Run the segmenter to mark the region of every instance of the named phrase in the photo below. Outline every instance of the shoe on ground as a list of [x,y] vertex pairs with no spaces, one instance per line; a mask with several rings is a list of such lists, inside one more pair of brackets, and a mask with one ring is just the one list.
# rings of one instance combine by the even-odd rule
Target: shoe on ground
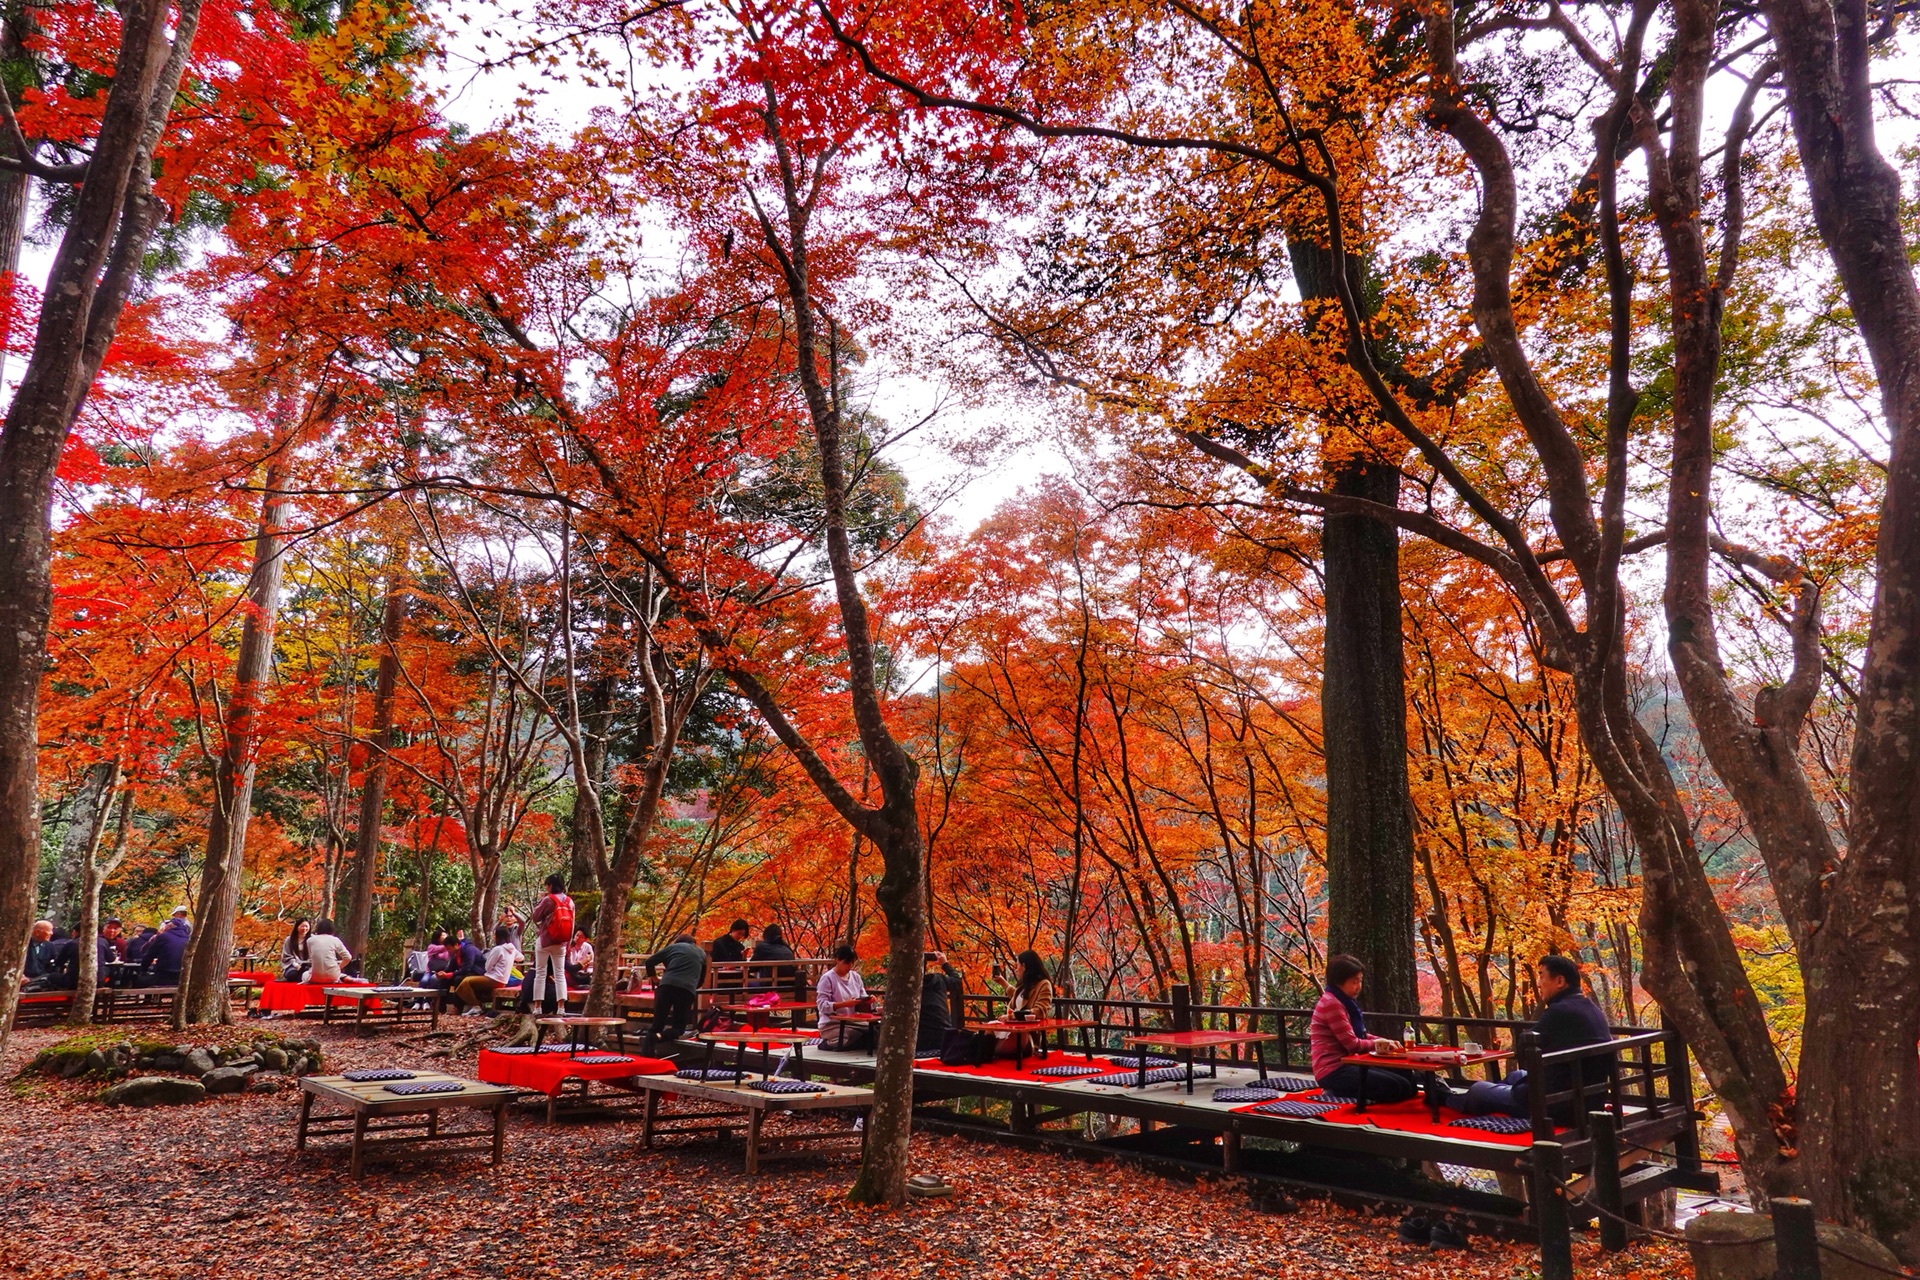
[[1431,1244],[1433,1226],[1424,1215],[1408,1214],[1401,1218],[1396,1227],[1396,1235],[1400,1241],[1411,1244]]
[[1430,1240],[1432,1245],[1437,1248],[1464,1250],[1469,1248],[1467,1229],[1450,1219],[1444,1218],[1432,1224]]
[[476,1007],[471,1007],[464,1010],[462,1016],[480,1016],[481,1010]]

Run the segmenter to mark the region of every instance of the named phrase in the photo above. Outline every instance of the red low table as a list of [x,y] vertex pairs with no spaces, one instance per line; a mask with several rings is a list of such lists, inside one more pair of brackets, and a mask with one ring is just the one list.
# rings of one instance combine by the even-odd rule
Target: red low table
[[[554,1118],[558,1101],[569,1080],[581,1084],[580,1099],[586,1100],[590,1081],[623,1081],[642,1076],[670,1075],[677,1069],[671,1060],[625,1054],[587,1054],[584,1059],[560,1051],[513,1055],[484,1049],[479,1055],[478,1076],[484,1082],[547,1095],[549,1122]],[[617,1058],[621,1061],[592,1062],[597,1057]]]
[[[1408,1055],[1389,1056],[1376,1054],[1346,1055],[1340,1059],[1341,1064],[1360,1067],[1360,1085],[1355,1111],[1365,1113],[1368,1107],[1367,1090],[1367,1074],[1369,1069],[1416,1071],[1438,1074],[1456,1071],[1469,1066],[1495,1063],[1514,1057],[1513,1051],[1493,1050],[1470,1055],[1464,1053],[1443,1059]],[[1431,1099],[1428,1104],[1431,1117],[1436,1124],[1439,1117],[1439,1103]]]
[[[1186,1069],[1185,1090],[1191,1095],[1194,1091],[1194,1052],[1198,1049],[1243,1046],[1252,1047],[1259,1078],[1264,1081],[1266,1073],[1262,1047],[1265,1043],[1276,1041],[1278,1036],[1270,1033],[1205,1030],[1187,1030],[1143,1033],[1125,1038],[1124,1043],[1135,1048],[1139,1055],[1138,1077],[1140,1089],[1147,1086],[1146,1046],[1170,1049],[1180,1054]],[[1218,1074],[1209,1060],[1212,1074]]]

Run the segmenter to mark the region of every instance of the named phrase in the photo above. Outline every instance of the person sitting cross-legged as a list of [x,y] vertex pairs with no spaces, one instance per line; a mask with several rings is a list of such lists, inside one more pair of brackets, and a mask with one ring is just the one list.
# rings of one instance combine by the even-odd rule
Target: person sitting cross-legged
[[486,953],[483,973],[462,977],[453,987],[451,994],[454,1001],[463,1006],[463,1014],[476,1015],[482,1014],[498,989],[509,984],[514,964],[524,959],[519,947],[513,942],[513,928],[502,921],[494,930],[494,946]]
[[1361,1095],[1363,1069],[1366,1100],[1370,1103],[1393,1103],[1413,1098],[1416,1087],[1410,1072],[1341,1063],[1341,1057],[1397,1051],[1400,1043],[1390,1038],[1369,1035],[1358,998],[1364,983],[1365,968],[1359,960],[1341,953],[1329,959],[1324,992],[1312,1011],[1309,1031],[1311,1064],[1315,1079],[1326,1094],[1355,1098]]
[[[1581,992],[1581,969],[1571,957],[1556,954],[1543,957],[1536,967],[1537,986],[1546,1002],[1534,1026],[1542,1054],[1609,1042],[1613,1036],[1602,1011]],[[1451,1089],[1442,1102],[1469,1115],[1509,1115],[1524,1118],[1529,1117],[1529,1072],[1516,1068],[1498,1082],[1476,1081],[1465,1090]],[[1573,1088],[1572,1069],[1558,1064],[1545,1071],[1544,1084],[1549,1094]]]

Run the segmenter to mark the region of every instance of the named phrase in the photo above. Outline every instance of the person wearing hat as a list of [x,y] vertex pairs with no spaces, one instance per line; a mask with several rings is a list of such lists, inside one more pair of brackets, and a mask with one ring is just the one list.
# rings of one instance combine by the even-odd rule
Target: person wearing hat
[[188,921],[188,908],[183,905],[176,907],[169,918],[144,950],[140,986],[171,987],[178,984],[185,954],[193,932]]

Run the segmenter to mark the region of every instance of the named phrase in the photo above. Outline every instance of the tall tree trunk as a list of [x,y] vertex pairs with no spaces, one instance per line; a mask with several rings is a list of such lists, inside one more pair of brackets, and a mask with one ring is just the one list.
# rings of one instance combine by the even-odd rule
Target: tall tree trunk
[[106,820],[112,804],[112,790],[118,776],[118,762],[99,762],[85,772],[74,797],[62,838],[59,857],[51,877],[44,906],[46,918],[64,925],[69,923],[80,893],[89,851],[96,848],[100,824]]
[[76,200],[49,273],[31,355],[0,432],[0,1049],[13,1020],[35,901],[40,855],[37,712],[50,616],[51,501],[55,471],[73,423],[103,360],[163,207],[151,194],[154,151],[164,128],[196,30],[200,0],[180,0],[168,43],[168,0],[130,0],[120,8],[121,38],[99,127]]
[[371,729],[368,741],[369,755],[361,793],[356,838],[349,881],[351,887],[341,939],[356,957],[365,953],[370,932],[372,907],[379,874],[382,823],[385,807],[389,764],[388,755],[394,743],[393,720],[399,663],[397,647],[404,627],[406,600],[402,586],[405,549],[395,546],[389,553],[381,631],[382,647],[377,666]]
[[[1368,968],[1364,998],[1370,1009],[1419,1013],[1419,996],[1414,960],[1414,862],[1405,721],[1404,669],[1397,529],[1366,516],[1328,515],[1323,533],[1326,615],[1322,708],[1327,794],[1328,948],[1357,956]],[[1334,492],[1396,507],[1400,476],[1395,467],[1354,461],[1335,476]]]
[[268,470],[247,595],[247,608],[225,720],[222,748],[215,770],[215,800],[200,883],[199,915],[183,966],[181,990],[175,1006],[175,1025],[231,1021],[227,976],[242,882],[245,847],[260,730],[258,719],[272,672],[272,644],[283,573],[283,529],[290,505],[281,490],[285,475],[277,463]]
[[597,850],[603,849],[605,843],[603,807],[597,799],[604,791],[607,755],[607,737],[611,720],[613,691],[611,678],[600,678],[589,683],[581,707],[581,767],[592,785],[590,789],[576,785],[576,800],[571,814],[568,883],[570,890],[577,893],[591,885],[597,885]]
[[[104,883],[123,859],[133,810],[134,790],[129,786],[120,791],[117,807],[103,802],[89,843],[87,859],[83,868],[79,923],[74,932],[79,941],[77,982],[71,1007],[71,1021],[77,1025],[90,1024],[99,982],[98,949],[95,941],[100,931],[100,902]],[[116,808],[113,841],[104,858],[99,854],[105,820],[109,807]],[[120,785],[120,772],[116,760],[108,793]]]

